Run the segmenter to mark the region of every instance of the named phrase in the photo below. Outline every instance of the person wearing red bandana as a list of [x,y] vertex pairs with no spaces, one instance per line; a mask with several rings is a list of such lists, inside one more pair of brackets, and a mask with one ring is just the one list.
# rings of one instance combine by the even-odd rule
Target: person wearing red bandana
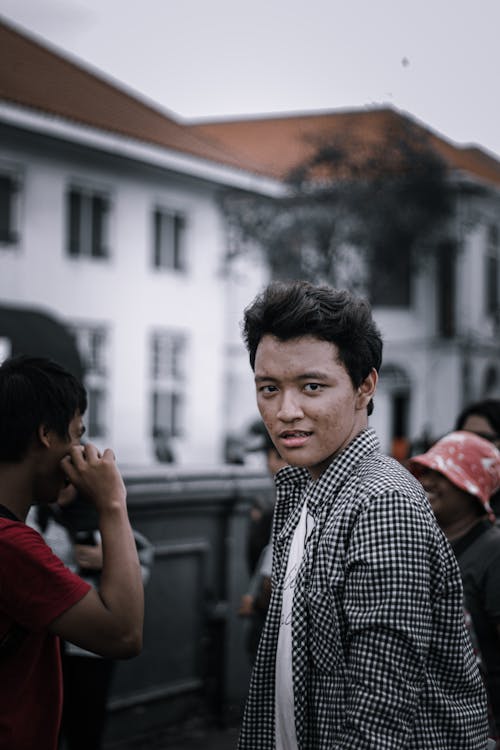
[[484,674],[497,735],[500,728],[500,529],[495,523],[495,516],[490,505],[490,498],[500,487],[500,452],[492,442],[468,431],[455,431],[442,438],[425,453],[412,458],[409,463],[410,469],[423,485],[437,520],[453,549],[457,558],[463,581],[466,607],[471,617],[484,669]]

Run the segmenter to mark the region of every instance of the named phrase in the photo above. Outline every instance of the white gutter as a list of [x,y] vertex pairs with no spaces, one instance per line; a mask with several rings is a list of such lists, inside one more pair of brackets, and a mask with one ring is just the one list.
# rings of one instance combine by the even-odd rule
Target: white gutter
[[0,100],[0,120],[4,123],[53,137],[58,138],[127,158],[140,161],[151,165],[228,186],[272,196],[282,195],[285,191],[285,186],[280,181],[228,166],[212,161],[135,139],[66,120],[59,116],[39,112]]

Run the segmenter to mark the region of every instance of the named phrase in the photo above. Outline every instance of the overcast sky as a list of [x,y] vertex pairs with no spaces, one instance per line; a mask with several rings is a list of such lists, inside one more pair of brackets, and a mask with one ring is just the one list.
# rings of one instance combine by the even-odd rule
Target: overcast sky
[[116,80],[182,118],[198,118],[394,105],[458,144],[479,144],[500,157],[500,0],[435,0],[429,3],[403,0],[179,0],[79,0],[0,0],[0,14]]

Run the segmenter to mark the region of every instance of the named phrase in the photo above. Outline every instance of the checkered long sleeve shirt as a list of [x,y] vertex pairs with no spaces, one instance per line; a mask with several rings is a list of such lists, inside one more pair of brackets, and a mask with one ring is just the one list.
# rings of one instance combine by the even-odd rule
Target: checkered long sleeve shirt
[[459,570],[451,548],[438,527],[420,484],[397,462],[381,454],[376,435],[370,428],[356,437],[315,483],[303,469],[285,468],[277,476],[277,498],[274,527],[273,593],[252,676],[239,742],[239,750],[270,750],[274,748],[275,664],[283,585],[289,546],[305,499],[316,521],[295,584],[292,630],[293,647],[292,662],[296,728],[299,750],[484,750],[487,739],[487,714],[485,693],[464,624],[462,586]]

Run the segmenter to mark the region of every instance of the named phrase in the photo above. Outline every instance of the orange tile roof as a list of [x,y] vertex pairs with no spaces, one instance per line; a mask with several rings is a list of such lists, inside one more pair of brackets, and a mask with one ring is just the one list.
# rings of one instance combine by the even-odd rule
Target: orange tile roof
[[[129,137],[176,151],[266,176],[282,179],[295,167],[310,155],[318,138],[349,134],[353,139],[368,145],[381,140],[388,128],[404,121],[414,122],[411,117],[390,108],[384,108],[290,114],[186,124],[100,75],[50,49],[24,33],[19,32],[0,18],[0,99],[95,128]],[[478,147],[460,147],[431,132],[426,126],[418,124],[422,131],[429,134],[436,148],[452,169],[463,170],[472,176],[500,186],[500,161]]]
[[213,161],[252,171],[252,165],[246,165],[240,155],[231,155],[226,148],[182,124],[152,105],[148,104],[102,77],[69,60],[26,35],[17,31],[0,18],[0,99],[96,128],[126,136]]
[[234,153],[238,153],[246,160],[259,163],[261,173],[282,179],[295,167],[312,155],[316,143],[322,138],[349,137],[354,143],[361,142],[368,146],[382,141],[387,130],[407,122],[415,125],[430,138],[430,142],[452,170],[464,170],[472,176],[500,186],[500,161],[477,147],[459,147],[446,140],[415,120],[410,116],[389,107],[348,111],[330,111],[310,114],[304,113],[202,122],[192,125],[193,130],[203,135],[217,139]]

